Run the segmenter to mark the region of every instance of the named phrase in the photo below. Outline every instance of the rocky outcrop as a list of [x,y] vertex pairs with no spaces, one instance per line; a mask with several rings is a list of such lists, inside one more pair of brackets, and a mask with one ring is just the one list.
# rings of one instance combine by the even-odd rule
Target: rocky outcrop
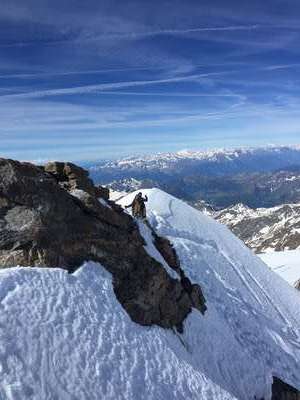
[[[5,267],[17,266],[60,267],[67,269],[71,272],[85,260],[93,260],[101,263],[112,275],[115,294],[134,322],[146,325],[156,324],[168,328],[176,326],[180,329],[185,318],[194,306],[203,312],[204,299],[200,287],[194,284],[190,293],[182,280],[171,278],[161,264],[148,255],[144,247],[144,242],[134,221],[130,216],[123,212],[122,208],[109,200],[105,189],[95,187],[84,169],[70,163],[50,163],[43,167],[38,167],[28,163],[22,163],[12,160],[0,159],[0,266]],[[165,253],[172,252],[165,243]]]
[[205,299],[201,289],[199,285],[193,284],[190,280],[185,274],[181,267],[179,259],[175,250],[173,246],[170,241],[166,238],[158,236],[150,226],[154,240],[154,244],[164,259],[167,263],[180,277],[181,284],[185,291],[189,296],[192,304],[194,308],[198,309],[203,315],[206,310]]
[[82,168],[68,162],[67,163],[61,162],[51,162],[46,164],[43,168],[45,172],[52,175],[56,180],[59,185],[68,190],[71,191],[71,190],[80,189],[88,193],[93,196],[96,195],[96,189],[92,181],[88,176],[88,172]]
[[158,236],[153,230],[152,234],[154,238],[154,243],[156,247],[165,260],[171,268],[175,270],[179,275],[181,271],[180,264],[178,257],[174,248],[168,239],[163,237]]
[[300,391],[276,377],[273,378],[272,391],[272,400],[300,400]]

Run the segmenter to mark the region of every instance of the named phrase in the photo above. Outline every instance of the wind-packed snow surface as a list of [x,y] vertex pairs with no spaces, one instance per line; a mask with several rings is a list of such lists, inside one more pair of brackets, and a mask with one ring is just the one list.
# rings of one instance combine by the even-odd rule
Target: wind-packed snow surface
[[[173,244],[180,259],[181,266],[192,281],[200,284],[207,300],[208,309],[204,317],[195,311],[186,321],[183,339],[193,360],[194,365],[213,381],[240,399],[270,398],[271,376],[276,375],[300,390],[300,298],[299,293],[268,268],[263,262],[224,226],[181,201],[157,189],[141,191],[150,198],[147,204],[149,222],[158,234],[168,237]],[[136,193],[132,193],[120,201],[121,205],[130,204]]]
[[300,249],[293,250],[287,250],[280,252],[271,252],[259,254],[259,256],[270,268],[284,279],[291,285],[294,285],[300,278]]
[[[159,234],[167,236],[174,244],[183,268],[192,281],[200,283],[207,301],[208,309],[204,317],[195,309],[187,318],[183,335],[157,327],[142,327],[132,322],[114,296],[110,274],[99,264],[87,263],[72,276],[60,269],[16,268],[0,271],[0,399],[17,400],[31,399],[36,400],[184,400],[189,399],[208,400],[270,398],[272,373],[300,389],[300,294],[271,271],[225,227],[179,200],[159,190],[143,190],[149,197],[148,207],[149,221]],[[153,257],[160,257],[151,242],[150,230],[139,221],[140,230],[146,241],[146,248]],[[121,204],[130,204],[134,193],[121,200]]]
[[23,268],[0,272],[0,295],[1,303],[0,322],[1,326],[0,343],[0,400],[70,400],[173,399],[233,399],[233,397],[217,386],[200,370],[193,365],[190,353],[184,348],[179,339],[172,331],[155,327],[146,328],[133,323],[115,298],[112,288],[111,277],[99,264],[88,263],[71,276],[62,270]]

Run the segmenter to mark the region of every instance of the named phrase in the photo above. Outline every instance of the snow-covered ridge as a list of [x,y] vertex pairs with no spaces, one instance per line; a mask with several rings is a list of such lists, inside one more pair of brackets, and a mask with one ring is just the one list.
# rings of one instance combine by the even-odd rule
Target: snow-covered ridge
[[[300,298],[298,293],[273,272],[224,226],[173,197],[156,189],[142,190],[149,198],[148,219],[158,233],[169,238],[176,250],[182,266],[192,281],[200,283],[207,301],[208,310],[205,316],[194,324],[193,319],[188,319],[185,326],[188,327],[184,339],[191,350],[194,362],[220,385],[240,399],[262,398],[269,399],[267,377],[274,373],[299,388],[300,376],[300,366],[293,362],[293,367],[284,361],[282,365],[274,359],[275,353],[282,361],[286,357],[300,357],[300,339],[299,310]],[[291,371],[297,375],[296,380],[284,373],[283,364]],[[120,201],[121,205],[130,202],[135,194],[133,193]],[[220,359],[224,360],[224,364],[219,364]],[[222,340],[217,332],[221,332]]]
[[[272,375],[276,375],[300,390],[300,294],[274,273],[224,226],[172,196],[156,189],[142,191],[150,197],[147,206],[149,222],[159,235],[168,237],[176,249],[182,267],[192,282],[201,284],[207,301],[207,311],[204,316],[195,309],[184,322],[184,333],[180,335],[174,331],[153,326],[144,327],[134,323],[115,298],[110,275],[100,264],[86,263],[74,275],[58,269],[15,268],[0,272],[0,369],[1,373],[0,398],[11,400],[57,400],[101,399],[110,400],[228,400],[246,400],[261,399],[270,400]],[[120,200],[120,204],[130,204],[135,192]],[[143,234],[146,239],[148,252],[153,252],[146,230]],[[141,261],[138,268],[144,268]]]
[[87,263],[73,275],[59,269],[16,268],[0,272],[1,311],[0,315],[1,331],[0,356],[1,379],[0,386],[0,398],[4,400],[56,400],[72,400],[79,399],[98,400],[183,399],[216,399],[234,400],[235,398],[217,385],[191,363],[189,354],[184,348],[179,338],[170,330],[165,330],[157,327],[146,328],[132,322],[115,297],[110,274],[99,264]]

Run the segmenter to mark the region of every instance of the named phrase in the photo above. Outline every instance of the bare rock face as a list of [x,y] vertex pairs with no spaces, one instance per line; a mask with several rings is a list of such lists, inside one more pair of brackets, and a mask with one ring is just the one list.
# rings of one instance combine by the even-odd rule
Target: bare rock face
[[154,243],[156,247],[170,267],[180,274],[181,269],[179,260],[175,250],[169,240],[166,238],[158,236],[155,232],[152,232],[152,233],[154,237]]
[[164,259],[167,263],[180,277],[181,282],[182,286],[189,297],[193,307],[197,309],[203,314],[204,314],[206,310],[205,299],[200,286],[196,284],[192,284],[188,277],[187,278],[185,274],[180,265],[180,262],[176,252],[173,246],[167,238],[161,237],[156,234],[150,226],[154,239],[154,243],[156,247]]
[[[135,230],[132,220],[124,214],[122,217],[111,209],[99,204],[97,219],[83,202],[73,196],[58,184],[55,177],[28,163],[21,163],[9,160],[0,160],[0,195],[2,207],[0,213],[0,265],[5,266],[15,265],[50,266],[61,266],[68,269],[73,265],[77,266],[87,259],[92,259],[94,245],[105,239],[113,242],[122,237],[120,227],[127,223],[128,232]],[[123,241],[127,238],[123,231]]]
[[300,391],[279,379],[279,378],[275,377],[273,378],[272,393],[272,400],[300,400]]
[[[0,158],[0,267],[10,267],[18,265],[44,267],[63,267],[71,272],[84,261],[91,260],[99,262],[112,274],[115,293],[118,299],[133,321],[145,325],[156,324],[166,328],[181,327],[185,318],[194,306],[204,313],[205,302],[199,285],[192,285],[192,291],[187,290],[183,281],[171,278],[161,264],[148,255],[144,247],[144,242],[133,219],[118,206],[108,200],[107,191],[96,188],[85,170],[71,163],[50,163],[43,167],[38,167],[29,163],[24,163]],[[164,244],[166,253],[173,251]]]
[[77,189],[83,190],[93,196],[97,196],[97,190],[92,181],[88,176],[88,172],[82,168],[68,162],[67,163],[61,162],[49,162],[44,166],[44,171],[52,175],[57,181],[60,185],[70,191]]

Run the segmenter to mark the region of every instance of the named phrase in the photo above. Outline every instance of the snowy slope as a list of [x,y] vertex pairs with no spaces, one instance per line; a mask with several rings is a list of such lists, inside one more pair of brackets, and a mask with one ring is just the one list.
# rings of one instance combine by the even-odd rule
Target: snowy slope
[[[167,236],[173,243],[179,256],[182,266],[192,280],[201,284],[207,301],[208,310],[204,318],[195,313],[187,320],[184,339],[193,356],[194,362],[207,376],[240,399],[251,399],[255,396],[269,398],[268,388],[273,373],[300,389],[300,298],[298,293],[272,271],[224,226],[173,197],[156,189],[142,191],[149,196],[148,211],[149,221],[159,234]],[[121,204],[129,204],[135,194],[132,194],[121,200]]]
[[[161,234],[168,236],[176,248],[183,268],[192,281],[200,283],[207,301],[208,309],[204,317],[196,309],[187,318],[183,335],[156,327],[142,327],[132,322],[115,298],[110,276],[99,264],[87,263],[72,276],[59,269],[16,268],[0,272],[0,400],[38,400],[174,400],[192,399],[205,400],[237,399],[244,400],[264,397],[270,399],[271,375],[275,374],[300,389],[300,295],[273,272],[224,226],[162,191],[153,189],[142,191],[149,196],[148,210],[150,223]],[[140,223],[140,229],[147,242],[146,249],[155,257],[159,257],[152,245],[148,228]],[[129,204],[134,194],[121,200],[121,204]]]
[[124,191],[120,191],[109,189],[109,199],[116,202],[116,201],[120,200],[120,199],[128,194],[128,193]]
[[294,250],[288,250],[280,252],[270,252],[258,255],[272,270],[278,274],[284,279],[292,286],[300,279],[300,249]]
[[90,263],[85,265],[72,276],[59,269],[17,269],[0,271],[0,297],[1,301],[0,324],[0,369],[1,373],[0,390],[0,400],[94,400],[151,399],[155,400],[190,399],[235,399],[209,379],[191,361],[191,355],[185,350],[177,336],[171,331],[156,327],[146,328],[133,323],[115,298],[112,288],[111,277],[100,265]]

